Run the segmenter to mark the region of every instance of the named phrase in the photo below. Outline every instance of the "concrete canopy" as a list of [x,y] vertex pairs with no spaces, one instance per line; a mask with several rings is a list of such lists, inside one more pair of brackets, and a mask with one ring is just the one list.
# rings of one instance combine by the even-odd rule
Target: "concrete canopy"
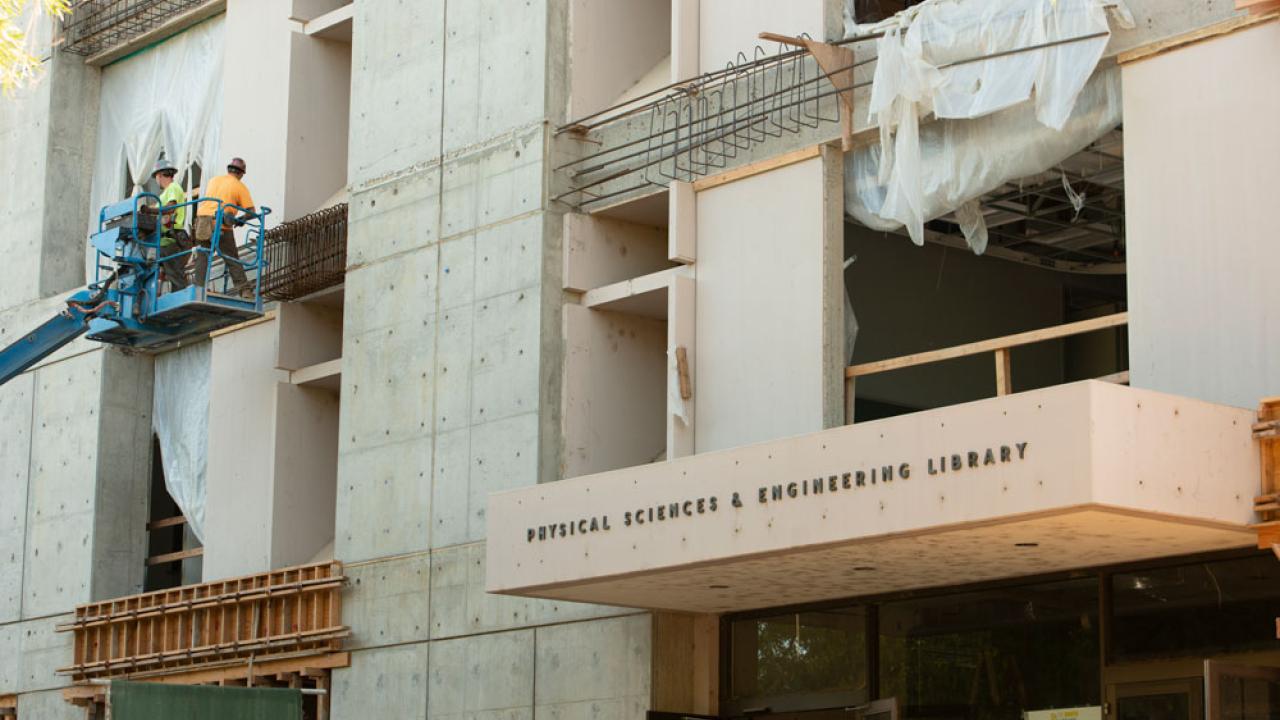
[[1251,545],[1252,498],[1258,483],[1258,455],[1250,435],[1251,411],[1093,381],[1087,381],[501,493],[489,496],[488,592],[679,611],[726,612],[1028,575]]

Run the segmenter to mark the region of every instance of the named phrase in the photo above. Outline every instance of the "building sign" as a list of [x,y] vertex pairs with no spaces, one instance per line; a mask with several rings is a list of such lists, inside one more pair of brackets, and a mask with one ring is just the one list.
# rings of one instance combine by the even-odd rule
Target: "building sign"
[[[661,502],[567,519],[554,519],[544,524],[528,525],[526,532],[526,543],[539,543],[688,519],[695,520],[727,510],[737,510],[749,503],[763,505],[818,501],[825,497],[841,493],[855,493],[864,488],[910,481],[916,468],[923,468],[926,477],[980,472],[987,468],[1021,462],[1027,458],[1030,442],[1022,441],[929,456],[915,462],[901,461],[844,470],[816,477],[779,480],[745,489],[729,491],[727,495],[694,495],[665,499]],[[694,478],[691,486],[704,485]]]
[[1248,432],[1252,412],[1103,383],[1086,381],[573,478],[492,493],[487,507],[486,589],[490,592],[692,612],[723,612],[1035,573],[1252,544],[1257,536],[1249,531],[1259,455]]

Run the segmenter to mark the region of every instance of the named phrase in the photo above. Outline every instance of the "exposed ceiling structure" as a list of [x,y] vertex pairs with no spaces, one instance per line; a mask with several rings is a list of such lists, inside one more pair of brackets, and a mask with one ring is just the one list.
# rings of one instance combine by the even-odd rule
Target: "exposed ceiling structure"
[[[1124,273],[1125,252],[1123,145],[1123,129],[1117,129],[1107,134],[1057,167],[1035,176],[1008,183],[982,197],[981,201],[989,235],[988,254],[1051,269],[1106,274]],[[967,247],[953,214],[928,223],[931,241],[954,247]]]

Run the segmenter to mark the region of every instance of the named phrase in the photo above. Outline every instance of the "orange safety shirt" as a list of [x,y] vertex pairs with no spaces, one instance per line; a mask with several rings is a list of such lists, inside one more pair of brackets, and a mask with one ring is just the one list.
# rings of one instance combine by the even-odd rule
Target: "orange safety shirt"
[[[203,198],[211,198],[221,200],[226,205],[234,205],[245,209],[254,207],[254,202],[246,185],[235,177],[229,174],[225,174],[211,179],[202,194]],[[197,216],[212,216],[216,214],[219,205],[214,202],[200,202],[197,211]],[[229,218],[234,217],[238,212],[227,206],[224,210],[224,217]]]

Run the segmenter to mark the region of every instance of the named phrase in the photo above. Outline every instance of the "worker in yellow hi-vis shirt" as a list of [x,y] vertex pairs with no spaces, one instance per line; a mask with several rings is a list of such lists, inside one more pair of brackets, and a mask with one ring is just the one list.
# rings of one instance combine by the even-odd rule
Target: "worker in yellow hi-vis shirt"
[[[191,240],[185,229],[187,208],[183,205],[187,199],[182,185],[176,181],[177,168],[168,160],[162,157],[157,162],[152,176],[161,188],[160,198],[162,231],[160,242],[160,257],[171,256],[191,248]],[[174,290],[184,289],[188,284],[185,268],[188,256],[182,255],[162,262],[166,277],[170,282]],[[163,208],[181,206],[166,212]]]
[[[256,213],[253,200],[243,178],[247,171],[245,160],[237,157],[232,159],[227,168],[227,174],[210,179],[201,199],[217,199],[223,202],[223,220],[218,247],[219,252],[225,257],[231,259],[225,263],[237,288],[242,294],[251,293],[243,267],[238,263],[239,257],[233,229],[233,222],[239,212],[228,206],[240,207],[252,215]],[[202,247],[209,248],[213,234],[218,203],[201,201],[198,205],[194,229],[196,243]],[[204,253],[196,253],[196,265],[195,282],[203,287],[207,277],[208,256]]]

